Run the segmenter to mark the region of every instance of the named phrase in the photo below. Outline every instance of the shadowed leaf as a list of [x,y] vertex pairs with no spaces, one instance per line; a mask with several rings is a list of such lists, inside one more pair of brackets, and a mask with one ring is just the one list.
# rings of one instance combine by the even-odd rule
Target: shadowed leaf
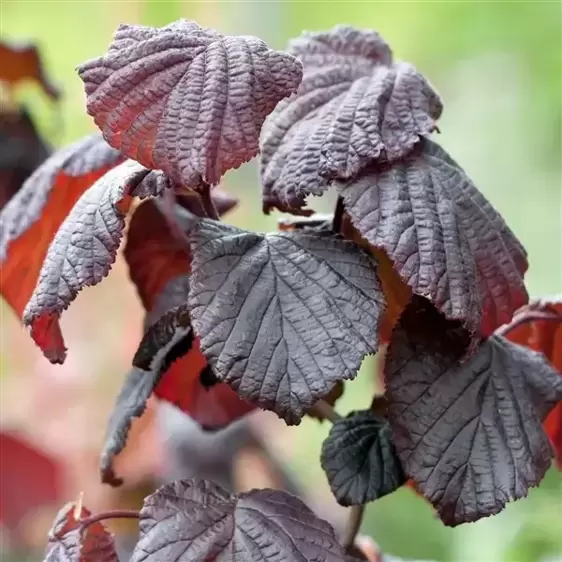
[[102,177],[82,195],[61,225],[50,246],[35,289],[23,315],[24,324],[31,326],[31,335],[46,357],[53,363],[61,363],[65,360],[66,350],[58,322],[60,315],[76,297],[83,287],[97,284],[107,275],[115,259],[125,224],[125,217],[131,203],[133,191],[151,171],[133,161],[126,161]]
[[366,172],[355,180],[337,185],[355,228],[374,247],[385,251],[402,280],[412,288],[413,292],[429,299],[447,318],[462,321],[470,331],[487,337],[499,326],[510,321],[515,311],[529,300],[522,278],[528,267],[525,250],[502,218],[472,183],[460,167],[435,143],[425,139],[409,157],[391,167],[381,167]]
[[140,529],[140,539],[133,554],[132,562],[154,562],[174,560],[188,560],[192,562],[247,562],[255,560],[270,562],[281,560],[300,562],[344,562],[348,560],[330,525],[313,514],[302,501],[285,492],[269,490],[255,490],[235,497],[211,482],[199,480],[186,480],[165,485],[147,499],[141,512]]
[[122,159],[118,152],[107,144],[100,135],[92,135],[84,138],[54,153],[27,179],[19,191],[0,212],[0,264],[2,268],[1,292],[4,298],[20,318],[34,289],[49,246],[60,226],[82,193]]
[[[562,376],[562,297],[558,295],[553,297],[541,299],[531,303],[519,311],[515,316],[512,323],[515,327],[509,329],[505,336],[509,340],[542,353]],[[556,453],[558,467],[562,470],[562,401],[551,411],[544,423],[544,428],[552,443]],[[534,319],[516,325],[519,319],[523,319],[526,315],[535,315]],[[541,314],[549,317],[539,318]]]
[[189,301],[193,326],[201,341],[201,349],[219,379],[231,385],[240,397],[265,409],[273,410],[290,424],[298,424],[306,410],[328,393],[336,382],[354,377],[365,355],[376,352],[378,344],[377,332],[384,301],[376,275],[376,262],[354,244],[328,232],[296,232],[261,234],[245,231],[204,218],[190,235],[193,258]]
[[262,143],[261,168],[264,210],[268,212],[273,207],[297,213],[303,207],[307,194],[322,195],[332,179],[347,179],[355,176],[363,168],[374,161],[394,161],[406,155],[420,138],[432,132],[443,108],[440,98],[421,74],[410,64],[392,61],[391,49],[374,30],[360,30],[345,26],[337,26],[328,32],[305,33],[290,44],[290,52],[303,62],[304,77],[296,95],[281,102],[266,121]]
[[101,522],[96,522],[82,529],[79,522],[92,515],[86,508],[80,506],[80,514],[77,521],[75,512],[76,508],[76,503],[68,503],[58,513],[48,536],[48,544],[44,560],[46,562],[120,562],[116,553],[113,537]]
[[108,143],[149,168],[162,170],[178,184],[192,187],[217,184],[224,173],[248,161],[258,153],[258,140],[263,121],[279,101],[296,90],[302,77],[302,66],[296,59],[285,53],[268,49],[264,42],[254,37],[229,37],[199,26],[195,22],[181,20],[159,29],[133,25],[119,25],[106,55],[85,63],[79,67],[79,74],[85,85],[88,112],[102,131]]
[[445,320],[428,301],[416,297],[406,310],[393,334],[386,358],[385,372],[389,405],[388,413],[393,433],[393,440],[406,475],[414,480],[421,492],[436,508],[445,524],[453,526],[498,513],[509,501],[526,496],[529,488],[538,485],[551,463],[552,450],[541,424],[555,404],[562,400],[562,380],[541,355],[495,335],[481,342],[473,356],[461,363],[462,348],[455,339],[459,334],[452,323]]
[[328,479],[332,492],[339,503],[344,506],[359,505],[373,501],[394,491],[405,483],[405,477],[391,440],[391,430],[387,420],[376,415],[370,409],[351,413],[345,418],[334,423],[322,447],[321,462]]

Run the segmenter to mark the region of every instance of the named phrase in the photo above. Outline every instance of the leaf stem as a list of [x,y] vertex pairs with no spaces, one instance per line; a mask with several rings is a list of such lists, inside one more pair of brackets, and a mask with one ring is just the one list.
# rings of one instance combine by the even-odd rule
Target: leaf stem
[[510,324],[503,325],[497,329],[495,333],[496,335],[505,336],[518,327],[526,323],[539,320],[550,321],[556,321],[562,323],[562,315],[554,312],[526,311],[515,316]]
[[80,525],[82,529],[84,529],[93,524],[102,521],[106,519],[129,518],[140,518],[140,514],[139,511],[133,510],[116,510],[112,511],[108,511],[93,515],[90,516],[80,521]]
[[343,418],[334,410],[333,406],[323,399],[320,399],[309,409],[318,417],[322,419],[326,419],[334,423],[341,420]]
[[348,552],[354,545],[356,537],[359,532],[362,522],[365,509],[365,504],[360,505],[355,505],[350,507],[349,512],[349,517],[347,522],[347,526],[342,537],[342,545]]
[[211,192],[211,186],[205,182],[199,192],[203,206],[208,218],[215,220],[220,220],[219,215],[212,199]]
[[339,195],[336,205],[333,218],[332,227],[333,231],[339,233],[341,230],[341,225],[345,209],[343,201],[343,198]]

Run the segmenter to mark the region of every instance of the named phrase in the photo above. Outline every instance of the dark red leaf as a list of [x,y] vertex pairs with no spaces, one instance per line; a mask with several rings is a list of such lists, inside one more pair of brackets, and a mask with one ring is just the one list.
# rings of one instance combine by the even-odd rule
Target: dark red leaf
[[326,32],[306,33],[291,42],[289,52],[301,60],[304,66],[303,80],[296,95],[281,102],[266,121],[263,136],[261,166],[264,212],[274,207],[291,212],[301,213],[307,194],[321,195],[328,187],[331,180],[353,178],[371,162],[392,161],[405,157],[421,137],[429,135],[434,129],[443,107],[440,99],[426,80],[411,64],[393,61],[389,47],[375,30],[360,30],[345,26],[337,26]]
[[436,508],[445,524],[453,526],[501,512],[507,502],[526,496],[529,488],[539,484],[551,463],[552,449],[542,427],[547,415],[562,398],[562,379],[541,354],[510,342],[497,334],[480,342],[474,355],[461,362],[469,335],[458,328],[460,323],[448,321],[425,299],[416,296],[406,309],[393,333],[386,357],[385,372],[389,419],[393,432],[393,441],[407,476],[414,480],[423,494]]
[[[505,337],[514,342],[528,347],[544,354],[562,377],[562,296],[556,296],[551,298],[545,298],[534,302],[523,308],[515,315],[511,326],[506,327]],[[544,423],[544,428],[552,443],[556,453],[558,466],[562,470],[562,401],[551,412]],[[541,319],[540,315],[546,316]]]
[[387,167],[373,167],[354,180],[338,183],[337,187],[356,230],[374,247],[385,251],[402,280],[412,288],[413,292],[428,299],[449,319],[462,321],[476,337],[490,335],[501,325],[510,321],[515,311],[529,300],[523,280],[528,264],[525,250],[500,215],[477,189],[465,173],[440,146],[426,139],[408,157]]
[[162,170],[178,184],[192,187],[217,184],[224,173],[248,161],[258,153],[258,140],[263,121],[281,99],[296,91],[302,76],[302,65],[289,54],[268,49],[264,42],[254,37],[229,37],[199,26],[195,22],[180,20],[162,28],[122,25],[118,28],[106,55],[85,63],[79,67],[79,74],[85,85],[88,112],[102,131],[108,143],[149,168]]
[[51,82],[44,70],[42,61],[37,47],[31,43],[18,43],[4,39],[0,41],[0,80],[8,84],[12,87],[24,81],[34,81],[42,88],[45,94],[54,100],[58,100],[61,95],[59,88]]
[[2,268],[1,294],[20,318],[34,289],[49,246],[61,224],[81,195],[98,179],[122,159],[118,152],[107,144],[100,135],[93,135],[80,140],[56,152],[41,165],[25,182],[19,191],[0,212],[0,264]]
[[252,560],[267,562],[285,561],[304,562],[345,562],[355,560],[347,557],[331,526],[314,515],[301,500],[285,492],[270,490],[256,490],[236,496],[230,494],[216,484],[201,480],[186,480],[166,485],[147,498],[141,511],[140,530],[140,539],[133,554],[132,562],[167,562],[171,560],[188,560],[192,562],[248,562]]
[[[83,528],[80,522],[92,515],[87,509],[72,502],[64,506],[58,513],[48,536],[48,544],[44,560],[46,562],[119,562],[116,551],[113,537],[101,522],[95,522]],[[75,513],[78,508],[79,514]]]
[[108,273],[115,259],[125,225],[125,218],[132,200],[133,192],[151,172],[136,162],[130,160],[121,164],[96,181],[79,199],[59,228],[48,250],[35,289],[23,315],[24,323],[31,327],[31,335],[46,357],[53,363],[62,363],[67,355],[59,324],[60,315],[76,297],[81,288],[99,283]]

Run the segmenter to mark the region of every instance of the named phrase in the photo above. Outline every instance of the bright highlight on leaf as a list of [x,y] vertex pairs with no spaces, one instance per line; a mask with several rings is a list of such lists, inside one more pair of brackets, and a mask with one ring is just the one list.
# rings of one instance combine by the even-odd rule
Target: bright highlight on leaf
[[31,335],[46,357],[53,363],[62,363],[67,355],[58,321],[61,314],[75,298],[83,287],[97,284],[107,275],[115,259],[125,224],[125,220],[132,198],[132,193],[151,171],[133,161],[126,161],[101,178],[81,196],[60,227],[49,248],[35,290],[24,312],[23,319],[25,324],[31,327]]
[[2,270],[1,293],[20,318],[34,289],[49,246],[58,229],[81,195],[98,179],[122,160],[120,153],[106,144],[101,135],[95,134],[84,138],[54,153],[27,179],[19,191],[0,212],[0,263]]
[[265,118],[281,99],[296,91],[302,77],[302,65],[291,55],[269,49],[263,41],[254,37],[230,37],[202,27],[191,21],[181,20],[159,29],[133,25],[120,25],[106,55],[82,64],[78,70],[87,94],[87,108],[109,144],[149,168],[163,170],[172,180],[181,185],[196,188],[207,184],[216,185],[227,170],[237,168],[257,155],[260,130]]
[[450,324],[426,301],[417,297],[406,310],[393,334],[386,358],[385,372],[389,405],[389,418],[393,433],[393,440],[407,476],[413,479],[423,494],[437,509],[444,524],[453,526],[499,513],[509,501],[526,496],[529,488],[539,484],[551,463],[552,449],[542,427],[543,422],[552,408],[562,400],[562,379],[540,354],[512,343],[497,335],[481,342],[474,356],[461,363],[462,349],[457,347]]
[[265,409],[273,410],[289,424],[298,424],[307,409],[329,392],[335,382],[355,377],[364,356],[377,351],[379,319],[384,308],[384,299],[376,275],[376,262],[353,243],[327,232],[292,232],[261,235],[204,219],[191,234],[193,261],[189,301],[193,326],[201,341],[201,349],[218,378],[232,386],[239,396]]
[[347,558],[330,525],[317,517],[298,499],[285,492],[270,490],[256,490],[237,496],[232,495],[213,483],[201,480],[185,480],[166,485],[147,498],[141,511],[140,530],[140,539],[133,554],[132,562],[167,562],[171,560],[188,560],[192,562],[243,562],[251,561],[276,562],[280,560],[307,562],[319,561],[328,562],[358,562],[352,558]]
[[307,194],[322,195],[332,179],[346,179],[354,177],[366,166],[374,162],[393,161],[405,157],[422,136],[432,133],[443,108],[440,98],[421,74],[410,64],[392,61],[391,49],[376,31],[337,26],[328,32],[306,33],[290,43],[290,52],[303,62],[304,76],[297,95],[281,102],[267,120],[263,134],[261,169],[265,213],[274,207],[296,213],[303,207]]

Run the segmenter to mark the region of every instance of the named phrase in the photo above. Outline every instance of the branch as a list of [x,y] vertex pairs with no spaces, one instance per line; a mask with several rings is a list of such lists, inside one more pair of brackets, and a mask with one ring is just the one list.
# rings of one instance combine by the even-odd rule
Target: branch
[[345,210],[343,200],[342,196],[338,197],[334,214],[332,226],[333,231],[340,234],[341,229],[341,225],[343,217]]
[[548,321],[553,321],[562,323],[562,315],[555,312],[544,312],[528,310],[515,316],[510,324],[507,324],[502,326],[496,330],[495,334],[504,337],[517,327],[529,322],[541,320]]
[[140,518],[140,513],[135,510],[114,510],[92,515],[80,521],[80,525],[82,529],[84,529],[93,524],[102,521],[106,519],[129,518]]
[[343,419],[334,409],[332,405],[327,402],[323,399],[319,399],[308,411],[312,413],[317,417],[321,419],[326,419],[334,423]]
[[349,517],[347,523],[347,525],[342,538],[342,546],[349,552],[354,546],[356,537],[360,529],[362,522],[365,509],[365,504],[352,506],[349,510]]
[[208,218],[215,220],[220,220],[219,215],[212,199],[211,194],[211,187],[209,184],[205,183],[199,192],[203,206]]

